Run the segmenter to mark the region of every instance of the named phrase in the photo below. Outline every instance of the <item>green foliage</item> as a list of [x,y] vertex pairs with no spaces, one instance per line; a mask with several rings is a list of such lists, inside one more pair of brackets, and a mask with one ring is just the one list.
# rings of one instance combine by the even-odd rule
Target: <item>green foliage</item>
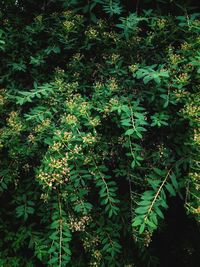
[[138,207],[134,210],[136,214],[133,221],[133,227],[139,227],[139,233],[142,234],[146,230],[150,233],[157,229],[158,225],[159,218],[164,219],[164,215],[162,211],[163,207],[164,209],[168,208],[166,196],[168,194],[171,196],[175,196],[179,189],[179,187],[176,176],[172,171],[172,167],[166,174],[166,170],[161,170],[157,168],[154,168],[152,173],[149,175],[148,182],[151,187],[151,190],[147,190],[142,194],[141,199],[137,204]]
[[120,14],[121,14],[123,9],[122,8],[121,4],[119,0],[109,0],[105,1],[101,1],[101,2],[103,5],[103,10],[111,16],[115,14],[119,15]]
[[48,263],[49,266],[53,266],[52,265],[61,267],[65,266],[69,263],[71,255],[71,251],[69,248],[69,243],[71,240],[71,233],[70,231],[68,222],[66,220],[66,213],[62,210],[62,206],[59,193],[58,194],[58,203],[56,202],[53,206],[52,222],[50,226],[50,230],[51,229],[49,238],[51,241],[51,245],[48,251],[50,255]]
[[[199,221],[199,146],[200,142],[199,119],[200,37],[200,14],[196,12],[190,15],[178,7],[177,11],[178,15],[165,15],[164,9],[160,11],[145,8],[150,6],[147,0],[137,6],[132,6],[131,10],[120,1],[88,1],[57,1],[2,1],[1,6],[0,39],[1,69],[0,88],[0,196],[2,205],[0,211],[0,265],[12,267],[16,266],[103,266],[139,266],[137,258],[147,266],[156,266],[157,260],[148,255],[145,246],[148,246],[155,231],[161,227],[170,197],[182,196],[187,212]],[[140,255],[133,255],[133,248],[139,247]],[[158,7],[165,6],[165,1],[158,1]]]
[[34,98],[41,98],[42,96],[47,97],[48,97],[49,93],[52,93],[53,91],[53,89],[51,85],[49,84],[45,84],[42,86],[37,86],[36,82],[35,84],[34,82],[34,89],[30,91],[20,91],[19,94],[21,96],[16,96],[16,104],[22,105],[26,103],[27,102],[33,102],[34,100]]

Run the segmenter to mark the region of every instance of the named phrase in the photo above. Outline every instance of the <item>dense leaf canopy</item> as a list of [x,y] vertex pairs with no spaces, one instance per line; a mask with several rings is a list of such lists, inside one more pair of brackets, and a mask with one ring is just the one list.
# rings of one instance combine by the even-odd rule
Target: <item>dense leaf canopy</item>
[[199,154],[200,134],[199,130],[200,62],[200,16],[195,1],[136,1],[131,5],[119,0],[107,1],[95,0],[89,1],[63,0],[57,1],[10,0],[1,2],[0,17],[0,54],[1,58],[0,73],[0,198],[1,202],[0,215],[0,266],[11,267],[51,266],[55,267],[72,266],[138,266],[156,266],[156,262],[148,253],[147,248],[156,229],[160,228],[165,216],[169,198],[177,195],[181,198],[187,212],[199,222],[200,207],[199,196]]

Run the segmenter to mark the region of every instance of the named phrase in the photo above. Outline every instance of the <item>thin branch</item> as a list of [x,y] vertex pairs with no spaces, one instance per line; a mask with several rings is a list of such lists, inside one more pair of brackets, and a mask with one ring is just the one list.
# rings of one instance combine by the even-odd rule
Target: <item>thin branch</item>
[[146,221],[148,217],[148,216],[151,212],[157,199],[160,194],[160,193],[168,178],[172,169],[172,167],[171,167],[168,172],[165,178],[161,184],[158,190],[155,195],[153,200],[148,210],[147,215],[146,215],[144,220]]

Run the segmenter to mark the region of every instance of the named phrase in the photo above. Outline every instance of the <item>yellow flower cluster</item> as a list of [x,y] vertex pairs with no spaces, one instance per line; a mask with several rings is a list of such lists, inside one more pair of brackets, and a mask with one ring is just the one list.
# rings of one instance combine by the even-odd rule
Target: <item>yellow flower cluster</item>
[[189,93],[189,92],[178,89],[174,91],[175,96],[179,99],[180,99],[190,94]]
[[74,100],[73,98],[68,100],[65,102],[66,107],[71,110],[75,109],[77,106],[77,105]]
[[130,40],[137,44],[140,42],[141,42],[142,38],[138,36],[133,36],[132,40]]
[[93,117],[95,118],[90,118],[89,121],[90,125],[94,127],[98,126],[100,123],[101,122],[99,117]]
[[170,57],[169,58],[172,64],[175,65],[179,63],[182,59],[180,55],[178,54],[170,54]]
[[[195,182],[200,182],[200,173],[194,172],[193,172],[189,173],[190,180],[191,179]],[[199,186],[200,186],[200,185],[199,184]]]
[[78,121],[77,117],[75,115],[71,114],[67,114],[65,113],[61,118],[61,122],[64,123],[68,124],[69,125],[73,125],[77,123]]
[[115,42],[119,41],[118,40],[117,35],[116,33],[111,31],[112,32],[103,32],[103,37],[106,39],[110,39]]
[[46,185],[43,186],[47,186],[52,187],[54,181],[55,182],[57,179],[57,175],[55,174],[50,174],[46,172],[40,172],[36,178],[40,181]]
[[57,159],[53,158],[51,158],[49,165],[49,167],[53,169],[57,169],[61,170],[61,173],[64,174],[65,174],[68,169],[68,168],[65,167],[68,166],[68,158],[69,158],[67,153],[66,153],[64,158]]
[[82,151],[82,146],[80,145],[75,145],[75,147],[73,149],[73,154],[75,154],[79,155]]
[[91,238],[90,236],[90,238],[86,236],[83,241],[83,246],[86,252],[87,251],[93,250],[94,247],[99,246],[97,245],[101,242],[100,241],[98,236],[94,236]]
[[4,89],[0,89],[0,106],[3,106],[5,104],[6,100],[5,94],[6,90]]
[[126,141],[124,136],[119,136],[118,139],[118,144],[119,144],[123,145]]
[[100,261],[101,263],[102,256],[101,252],[98,250],[94,250],[91,256],[92,256],[92,259],[90,263],[89,262],[89,266],[95,267],[99,267],[101,266]]
[[[63,91],[64,87],[64,82],[63,78],[59,77],[56,77],[55,80],[55,84],[57,88],[59,91]],[[61,71],[59,74],[57,71],[57,76],[61,76],[60,73],[61,75]],[[55,104],[55,99],[54,102]]]
[[82,97],[78,94],[73,97],[73,98],[66,101],[66,107],[72,111],[78,111],[80,115],[86,115],[89,107],[89,102],[88,102],[81,98]]
[[70,216],[69,221],[69,228],[70,228],[72,232],[83,231],[85,231],[85,229],[87,225],[91,219],[91,217],[87,215],[84,216],[80,218],[77,218],[73,216]]
[[94,85],[95,90],[98,91],[102,90],[103,86],[104,86],[103,83],[99,82],[96,82]]
[[53,151],[59,151],[63,148],[65,143],[67,143],[71,140],[73,136],[71,132],[62,132],[59,130],[58,129],[55,133],[56,138],[57,137],[59,137],[60,140],[58,141],[53,141],[53,146],[52,144],[49,148]]
[[194,134],[194,140],[196,143],[196,144],[200,145],[200,129],[195,129]]
[[151,31],[148,31],[147,34],[147,39],[146,37],[147,43],[151,43],[151,42],[155,35],[155,33]]
[[65,122],[70,125],[76,124],[78,120],[76,116],[71,114],[68,114],[65,118]]
[[21,122],[17,112],[13,111],[9,114],[9,117],[7,119],[7,125],[15,132],[20,132],[22,130],[23,126]]
[[83,143],[90,145],[96,142],[96,138],[94,135],[93,137],[91,133],[89,133],[87,134],[86,135],[82,137],[83,141]]
[[112,109],[119,105],[119,100],[115,98],[111,98],[109,101],[109,105],[112,112]]
[[90,153],[91,151],[91,155],[86,155],[84,158],[84,164],[87,165],[90,163],[93,163],[93,157],[91,156],[93,152],[91,149]]
[[81,115],[86,115],[87,114],[88,106],[89,108],[89,103],[85,101],[83,101],[79,106],[79,111]]
[[52,146],[50,146],[50,149],[54,151],[59,151],[63,146],[63,144],[61,142],[57,141],[58,142],[54,141]]
[[186,104],[183,110],[182,110],[184,114],[185,114],[193,118],[197,118],[197,120],[199,120],[198,117],[199,119],[200,110],[200,106],[194,105],[193,103],[190,103]]
[[49,167],[49,171],[46,172],[42,171],[38,174],[37,179],[39,180],[46,185],[53,188],[53,189],[57,189],[56,188],[55,186],[58,184],[62,184],[68,181],[69,179],[70,170],[68,164],[68,155],[66,152],[65,157],[59,159],[51,158],[50,157],[50,161],[48,165]]
[[67,18],[73,16],[73,12],[71,10],[67,10],[63,12],[62,11],[63,16],[65,16]]
[[114,65],[119,59],[120,57],[120,55],[116,54],[112,54],[111,56],[111,60]]
[[42,193],[40,197],[40,199],[44,201],[44,202],[48,202],[49,198],[49,195],[46,193]]
[[181,50],[187,50],[191,49],[191,45],[189,43],[185,42],[181,44]]
[[109,89],[112,91],[116,91],[118,89],[118,85],[116,80],[113,76],[108,82]]
[[183,70],[187,72],[188,71],[190,71],[194,69],[194,66],[192,64],[188,63],[188,64],[183,65]]
[[35,137],[32,133],[30,134],[29,134],[27,138],[30,143],[34,143],[35,141]]
[[73,55],[73,60],[77,62],[81,62],[80,61],[82,58],[84,56],[79,53],[77,53]]
[[56,67],[55,70],[56,76],[61,76],[62,77],[65,72],[64,70],[58,67]]
[[176,78],[177,82],[180,83],[184,83],[188,82],[189,78],[190,78],[188,74],[186,73],[182,73],[177,77]]
[[157,21],[157,25],[159,29],[161,29],[165,28],[167,24],[167,20],[163,18],[162,19],[158,19]]
[[51,122],[51,120],[50,119],[47,119],[43,120],[41,124],[37,125],[34,130],[36,133],[42,132],[47,128],[50,126]]
[[137,64],[133,64],[129,66],[129,70],[133,73],[138,69],[138,65]]
[[90,26],[87,30],[86,32],[85,30],[85,35],[90,39],[96,39],[98,36],[98,32],[95,28],[91,27]]
[[64,29],[68,32],[70,32],[75,28],[75,24],[74,21],[71,21],[67,20],[63,22]]
[[71,132],[66,132],[68,131],[63,132],[59,130],[58,130],[56,131],[55,132],[55,136],[57,136],[60,140],[65,141],[69,141],[73,136]]
[[151,242],[152,235],[153,234],[147,231],[146,230],[143,234],[143,238],[144,244],[147,248]]
[[75,18],[78,23],[82,23],[84,19],[84,16],[79,14],[77,14],[76,13]]
[[198,36],[195,41],[197,44],[200,44],[200,36]]
[[0,106],[3,106],[4,104],[4,98],[1,94],[0,96]]
[[64,132],[63,135],[63,141],[67,141],[71,140],[73,136],[71,132]]

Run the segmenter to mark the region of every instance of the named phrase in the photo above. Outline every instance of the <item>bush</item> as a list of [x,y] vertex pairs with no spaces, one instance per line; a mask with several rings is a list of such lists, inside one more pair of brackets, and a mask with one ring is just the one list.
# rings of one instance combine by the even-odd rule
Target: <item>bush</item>
[[199,186],[198,153],[200,140],[198,127],[199,122],[200,38],[200,13],[187,14],[178,9],[179,15],[166,15],[158,10],[145,9],[145,3],[132,12],[117,1],[106,2],[100,1],[92,1],[86,5],[84,1],[20,1],[2,1],[0,40],[1,66],[0,112],[1,120],[0,138],[1,162],[0,199],[3,204],[0,210],[0,228],[1,232],[0,251],[0,262],[2,266],[141,266],[143,257],[151,266],[151,256],[145,254],[153,233],[163,220],[169,197],[179,194],[187,210],[199,221]]

